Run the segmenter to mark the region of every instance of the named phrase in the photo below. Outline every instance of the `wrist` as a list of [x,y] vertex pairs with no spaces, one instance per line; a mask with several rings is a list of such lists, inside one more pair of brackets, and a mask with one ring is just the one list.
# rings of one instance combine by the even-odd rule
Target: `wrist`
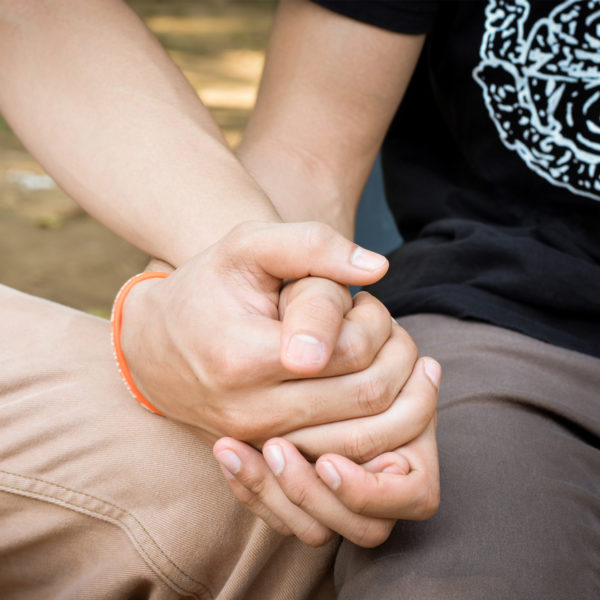
[[160,279],[167,277],[168,273],[156,272],[144,272],[132,278],[125,283],[117,295],[113,308],[111,320],[111,331],[114,351],[117,364],[124,383],[132,395],[142,406],[155,413],[162,414],[153,404],[151,399],[152,393],[143,384],[147,370],[155,368],[156,361],[150,351],[154,348],[149,342],[152,338],[152,329],[157,321],[155,317],[158,313],[158,297],[154,292],[157,286],[162,283]]
[[144,272],[154,272],[158,271],[167,273],[171,274],[175,269],[172,265],[168,263],[163,260],[153,257],[151,257],[149,261],[144,270]]
[[353,239],[355,215],[359,197],[354,199],[344,186],[343,178],[337,177],[326,161],[314,156],[304,155],[295,149],[271,140],[260,139],[242,143],[238,150],[238,156],[242,164],[267,194],[284,222],[294,222],[317,221],[328,224],[349,239]]

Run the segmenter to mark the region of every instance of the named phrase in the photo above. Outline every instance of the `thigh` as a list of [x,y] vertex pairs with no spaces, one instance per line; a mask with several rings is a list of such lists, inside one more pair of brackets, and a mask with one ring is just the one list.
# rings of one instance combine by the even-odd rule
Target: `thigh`
[[445,368],[439,405],[438,435],[443,498],[438,514],[426,522],[398,522],[389,540],[377,549],[363,550],[344,541],[335,564],[336,584],[340,599],[467,599],[600,598],[600,452],[600,360],[560,349],[499,328],[435,315],[418,315],[401,321],[418,343],[421,353],[437,357]]
[[41,598],[151,598],[290,599],[312,597],[313,591],[328,569],[336,547],[310,549],[294,539],[280,537],[235,501],[223,479],[209,447],[186,429],[142,409],[126,392],[113,361],[107,322],[0,286],[0,504],[0,587],[2,598],[36,599]]

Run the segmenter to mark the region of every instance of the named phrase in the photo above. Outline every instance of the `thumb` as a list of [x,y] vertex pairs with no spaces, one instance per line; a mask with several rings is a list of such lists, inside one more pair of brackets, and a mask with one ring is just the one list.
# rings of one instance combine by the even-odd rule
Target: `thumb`
[[277,223],[247,222],[234,228],[227,237],[228,258],[235,265],[242,258],[246,265],[256,265],[266,274],[279,279],[299,279],[310,275],[330,279],[344,285],[367,285],[377,281],[387,272],[388,262],[384,256],[365,249],[351,242],[328,225],[316,222],[296,223]]

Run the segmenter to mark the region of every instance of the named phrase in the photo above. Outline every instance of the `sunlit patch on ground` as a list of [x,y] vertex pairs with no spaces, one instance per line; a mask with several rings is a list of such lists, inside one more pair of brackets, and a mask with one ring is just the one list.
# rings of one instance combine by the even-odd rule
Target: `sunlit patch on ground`
[[239,49],[237,50],[226,50],[214,55],[204,55],[200,57],[184,52],[173,50],[169,51],[170,56],[181,69],[224,132],[228,142],[233,148],[238,145],[249,115],[256,101],[257,88],[264,62],[264,51]]

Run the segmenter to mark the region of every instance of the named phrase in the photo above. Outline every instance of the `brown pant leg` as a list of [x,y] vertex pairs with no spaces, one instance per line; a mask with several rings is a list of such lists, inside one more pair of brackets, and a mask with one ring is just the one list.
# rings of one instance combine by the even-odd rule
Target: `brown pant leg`
[[327,572],[335,550],[335,542],[322,549],[312,549],[291,538],[280,537],[236,502],[225,484],[209,448],[186,429],[142,409],[127,394],[114,365],[106,321],[0,286],[0,581],[0,597],[8,599],[73,598],[100,599],[142,598],[295,599],[315,597],[315,588]]
[[593,600],[600,597],[600,360],[543,343],[516,333],[487,325],[435,315],[418,315],[400,320],[402,325],[413,335],[422,354],[429,354],[440,360],[444,370],[439,406],[438,435],[443,497],[439,513],[427,522],[399,522],[387,543],[373,550],[362,550],[344,541],[336,562],[336,584],[340,600],[439,600],[503,600],[562,599]]

